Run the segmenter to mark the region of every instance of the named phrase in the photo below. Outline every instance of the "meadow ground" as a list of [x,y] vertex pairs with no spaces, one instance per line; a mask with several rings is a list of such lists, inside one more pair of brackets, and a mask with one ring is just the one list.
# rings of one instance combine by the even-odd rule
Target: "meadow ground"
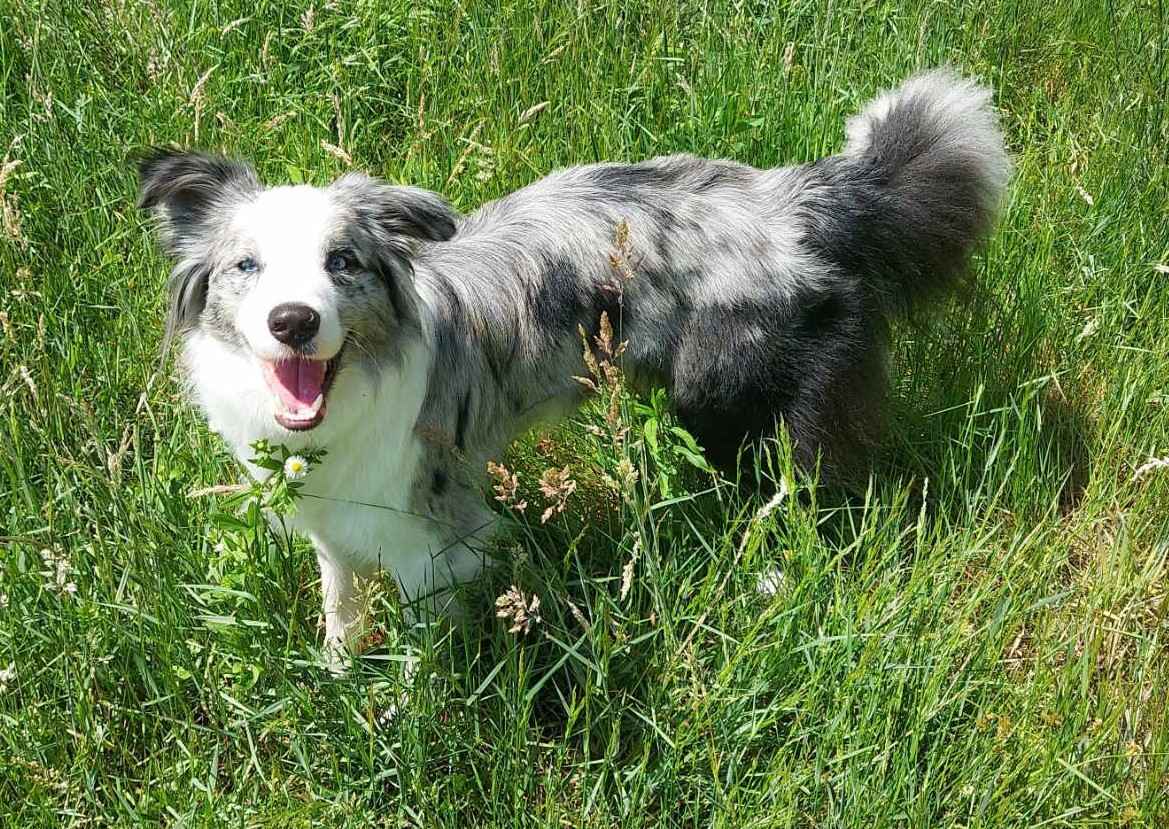
[[[0,325],[0,825],[387,826],[1164,826],[1169,824],[1169,563],[1169,461],[1169,384],[1169,61],[1166,11],[1160,1],[815,2],[280,3],[0,2]],[[978,260],[978,286],[933,319],[897,330],[891,427],[867,490],[846,498],[793,475],[777,446],[775,469],[791,493],[772,508],[712,483],[658,400],[618,402],[623,444],[614,448],[602,406],[518,446],[507,460],[529,505],[498,549],[499,569],[469,594],[478,622],[452,631],[406,630],[386,594],[375,595],[380,640],[345,678],[319,669],[315,561],[302,541],[276,537],[227,496],[191,494],[240,474],[158,366],[164,265],[136,208],[130,151],[165,141],[227,150],[253,159],[266,177],[322,182],[351,166],[442,191],[466,211],[565,164],[687,151],[766,165],[811,160],[840,147],[845,114],[913,69],[948,61],[993,83],[1018,169],[1002,226]],[[493,615],[493,602],[512,585],[541,604],[526,634]],[[567,463],[578,486],[544,525],[540,475]],[[405,658],[419,658],[421,679],[406,709],[391,719]]]

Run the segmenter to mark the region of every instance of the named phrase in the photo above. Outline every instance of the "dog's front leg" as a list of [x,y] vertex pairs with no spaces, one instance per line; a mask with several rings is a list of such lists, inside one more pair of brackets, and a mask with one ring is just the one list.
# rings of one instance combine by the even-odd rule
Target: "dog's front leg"
[[357,573],[348,567],[336,562],[323,551],[318,549],[318,560],[321,576],[321,584],[325,622],[325,653],[328,666],[332,672],[339,674],[345,672],[351,647],[360,639],[365,627],[365,607]]

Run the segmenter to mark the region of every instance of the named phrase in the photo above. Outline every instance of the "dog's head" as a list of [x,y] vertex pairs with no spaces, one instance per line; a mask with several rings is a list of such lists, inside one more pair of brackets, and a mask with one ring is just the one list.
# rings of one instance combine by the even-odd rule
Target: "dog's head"
[[[201,374],[200,359],[231,359],[230,377],[223,377],[224,384],[264,386],[267,398],[253,390],[253,409],[270,403],[271,417],[283,430],[311,430],[325,419],[327,399],[338,375],[351,365],[376,369],[397,359],[410,337],[418,335],[419,321],[410,255],[419,240],[442,241],[454,235],[456,214],[440,196],[417,188],[393,186],[357,173],[344,176],[327,187],[295,186],[264,187],[250,166],[218,156],[167,149],[154,151],[140,162],[140,206],[156,215],[161,243],[176,263],[171,278],[167,341],[176,336],[210,346],[187,350],[188,367]],[[243,394],[246,390],[227,388],[226,394]]]

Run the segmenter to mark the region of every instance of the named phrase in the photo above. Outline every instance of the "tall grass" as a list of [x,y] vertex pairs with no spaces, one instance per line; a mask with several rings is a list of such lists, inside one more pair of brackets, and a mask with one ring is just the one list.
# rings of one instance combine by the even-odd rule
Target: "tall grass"
[[[1169,140],[1166,12],[1158,2],[876,2],[294,3],[0,2],[0,770],[0,825],[811,826],[1165,825],[1169,818],[1167,558],[1169,554],[1169,470],[1146,462],[1169,455]],[[915,68],[950,61],[994,84],[1018,168],[1004,222],[978,262],[978,287],[935,318],[898,330],[891,428],[867,490],[842,497],[795,473],[782,439],[768,456],[773,488],[758,498],[715,483],[699,468],[661,398],[620,401],[618,446],[599,402],[561,427],[524,439],[503,462],[530,507],[497,506],[512,518],[493,574],[469,590],[470,622],[455,628],[408,628],[386,591],[373,596],[380,642],[342,679],[320,669],[316,568],[310,551],[217,496],[191,492],[238,480],[239,471],[190,409],[158,357],[164,267],[134,206],[133,149],[173,140],[249,156],[269,179],[323,182],[350,166],[445,192],[464,211],[566,164],[686,151],[766,165],[809,160],[838,149],[847,113]],[[543,524],[542,474],[568,466],[576,488]],[[538,614],[525,633],[495,614],[495,599],[513,587]],[[420,664],[409,702],[392,718],[407,660]]]

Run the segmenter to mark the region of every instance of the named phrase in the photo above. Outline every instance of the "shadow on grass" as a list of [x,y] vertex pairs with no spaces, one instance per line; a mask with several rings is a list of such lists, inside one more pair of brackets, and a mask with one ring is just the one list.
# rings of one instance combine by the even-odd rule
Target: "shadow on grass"
[[[543,525],[534,506],[494,548],[499,564],[466,591],[467,619],[432,653],[435,668],[450,675],[468,709],[486,704],[493,714],[470,718],[483,727],[504,711],[542,733],[565,739],[586,755],[637,750],[655,741],[653,711],[682,711],[674,694],[688,666],[689,631],[702,627],[730,594],[743,601],[754,592],[739,558],[744,531],[777,492],[776,480],[792,482],[787,502],[796,515],[777,516],[780,526],[762,563],[778,552],[784,532],[799,533],[811,555],[839,561],[847,572],[864,545],[860,543],[868,511],[877,508],[902,557],[914,556],[912,526],[922,518],[957,528],[1003,509],[1022,521],[1077,509],[1093,472],[1088,449],[1089,415],[1048,371],[1040,332],[1023,316],[1005,321],[984,303],[975,303],[957,326],[940,325],[901,348],[898,361],[912,369],[890,400],[889,428],[861,484],[814,486],[792,469],[790,448],[781,437],[752,485],[710,488],[709,478],[690,473],[670,483],[681,490],[677,502],[637,518],[586,472],[569,426],[521,444],[510,460],[530,484],[547,468],[572,464],[581,479],[581,489],[568,512]],[[495,618],[495,599],[513,586],[541,600],[541,621],[526,633],[508,633],[509,621]],[[515,688],[499,686],[498,677],[522,678]],[[798,676],[802,662],[779,660]],[[643,472],[642,481],[652,492],[654,480]],[[636,583],[627,602],[627,577]],[[730,578],[734,591],[721,592]]]

